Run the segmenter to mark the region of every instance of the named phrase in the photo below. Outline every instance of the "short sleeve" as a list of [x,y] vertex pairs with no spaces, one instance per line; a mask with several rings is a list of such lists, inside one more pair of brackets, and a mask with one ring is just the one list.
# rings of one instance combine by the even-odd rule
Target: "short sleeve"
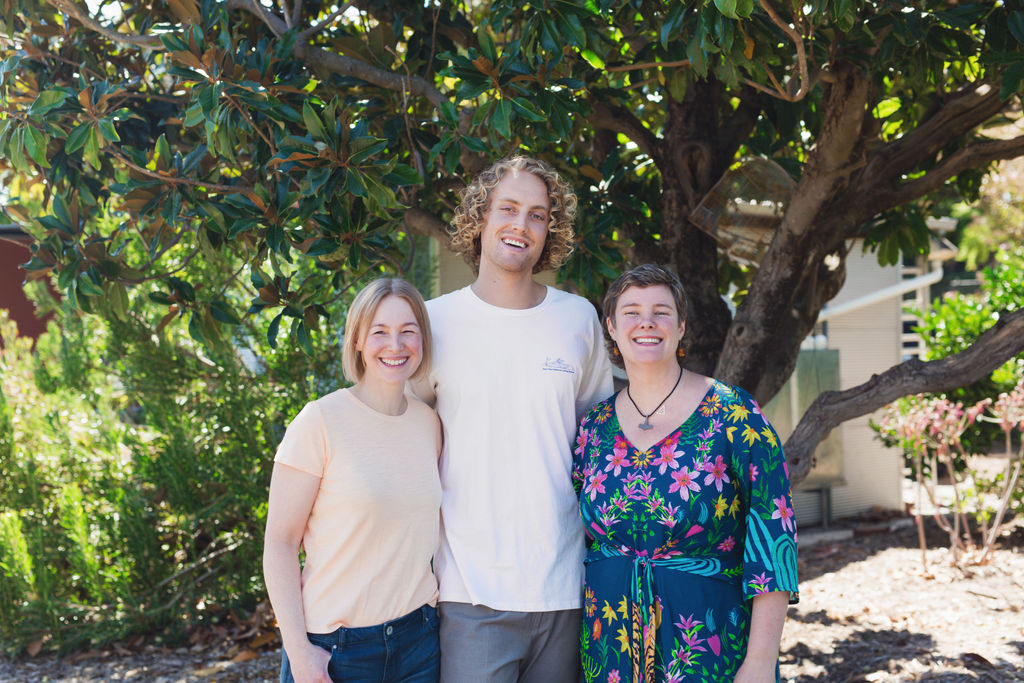
[[582,376],[575,407],[577,416],[584,415],[593,404],[606,398],[613,393],[613,384],[611,366],[604,343],[602,327],[595,313],[591,310],[589,318],[590,332],[589,346],[583,369]]
[[734,390],[734,400],[727,408],[727,425],[735,428],[732,434],[732,468],[745,505],[745,537],[743,569],[744,596],[749,599],[761,594],[776,591],[789,591],[791,603],[798,600],[797,557],[797,537],[787,465],[778,435],[762,413],[756,401],[743,390]]
[[315,401],[307,404],[290,423],[275,455],[275,461],[321,478],[324,476],[328,454],[325,425],[320,409]]

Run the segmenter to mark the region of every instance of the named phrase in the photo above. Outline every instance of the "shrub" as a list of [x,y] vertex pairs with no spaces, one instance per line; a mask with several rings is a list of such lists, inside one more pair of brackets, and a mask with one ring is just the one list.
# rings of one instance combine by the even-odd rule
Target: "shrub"
[[312,357],[290,347],[271,348],[256,331],[240,324],[230,342],[206,349],[175,331],[154,335],[139,317],[81,317],[66,306],[32,350],[30,341],[19,337],[3,310],[0,315],[0,494],[6,505],[0,516],[0,647],[12,654],[28,646],[59,650],[96,645],[134,633],[155,632],[172,639],[201,624],[219,620],[232,611],[250,609],[264,596],[260,555],[272,456],[285,426],[307,400],[340,386],[340,361],[329,334],[314,337]]

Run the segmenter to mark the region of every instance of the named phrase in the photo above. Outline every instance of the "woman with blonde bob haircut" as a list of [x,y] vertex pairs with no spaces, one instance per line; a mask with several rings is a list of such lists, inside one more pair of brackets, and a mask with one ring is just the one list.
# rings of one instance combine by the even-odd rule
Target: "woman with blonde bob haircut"
[[[271,482],[264,554],[264,575],[284,644],[281,683],[326,683],[337,681],[437,682],[439,665],[437,583],[430,564],[438,542],[441,490],[437,466],[441,443],[439,420],[433,410],[405,392],[406,381],[428,371],[432,345],[429,324],[422,297],[410,283],[400,279],[382,278],[371,283],[355,296],[347,317],[343,347],[344,372],[353,385],[308,403],[290,424],[276,454]],[[305,550],[305,564],[299,569],[299,549]]]

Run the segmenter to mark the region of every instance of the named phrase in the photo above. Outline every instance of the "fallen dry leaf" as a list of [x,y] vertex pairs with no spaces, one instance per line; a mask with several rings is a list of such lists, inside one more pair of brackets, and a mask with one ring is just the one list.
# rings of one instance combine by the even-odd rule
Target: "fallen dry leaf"
[[259,656],[254,650],[246,649],[238,653],[238,654],[230,660],[234,663],[238,663],[248,661],[257,658]]
[[276,631],[268,631],[256,637],[249,643],[249,647],[253,649],[258,649],[267,644],[278,642],[278,635]]

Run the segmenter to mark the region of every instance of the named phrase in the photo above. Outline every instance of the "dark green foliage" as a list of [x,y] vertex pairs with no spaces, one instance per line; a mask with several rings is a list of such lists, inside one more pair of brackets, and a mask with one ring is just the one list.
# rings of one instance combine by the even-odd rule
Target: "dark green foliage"
[[[230,609],[248,610],[263,598],[261,559],[266,498],[273,453],[287,423],[308,399],[340,386],[339,359],[332,340],[318,341],[312,357],[290,345],[245,344],[261,335],[241,326],[233,343],[206,350],[180,334],[153,335],[134,317],[106,321],[65,310],[31,351],[28,340],[14,337],[12,325],[3,320],[3,350],[0,354],[0,496],[6,503],[0,518],[0,645],[10,654],[37,640],[56,650],[97,645],[136,632],[156,633],[168,639],[224,617]],[[253,354],[256,371],[241,360],[248,351]]]
[[[926,353],[922,356],[922,360],[932,360],[949,356],[964,350],[977,340],[980,335],[996,323],[1000,315],[1020,309],[1024,302],[1024,280],[1020,277],[1024,269],[1024,245],[1004,245],[995,257],[996,265],[984,269],[980,276],[980,288],[976,294],[949,292],[921,314],[922,323],[917,329],[925,343]],[[970,406],[986,398],[994,398],[1013,389],[1024,375],[1024,353],[1007,362],[988,377],[970,385],[946,393],[950,400]],[[980,421],[968,428],[963,437],[967,453],[984,453],[1002,443],[1003,433],[996,423]]]

